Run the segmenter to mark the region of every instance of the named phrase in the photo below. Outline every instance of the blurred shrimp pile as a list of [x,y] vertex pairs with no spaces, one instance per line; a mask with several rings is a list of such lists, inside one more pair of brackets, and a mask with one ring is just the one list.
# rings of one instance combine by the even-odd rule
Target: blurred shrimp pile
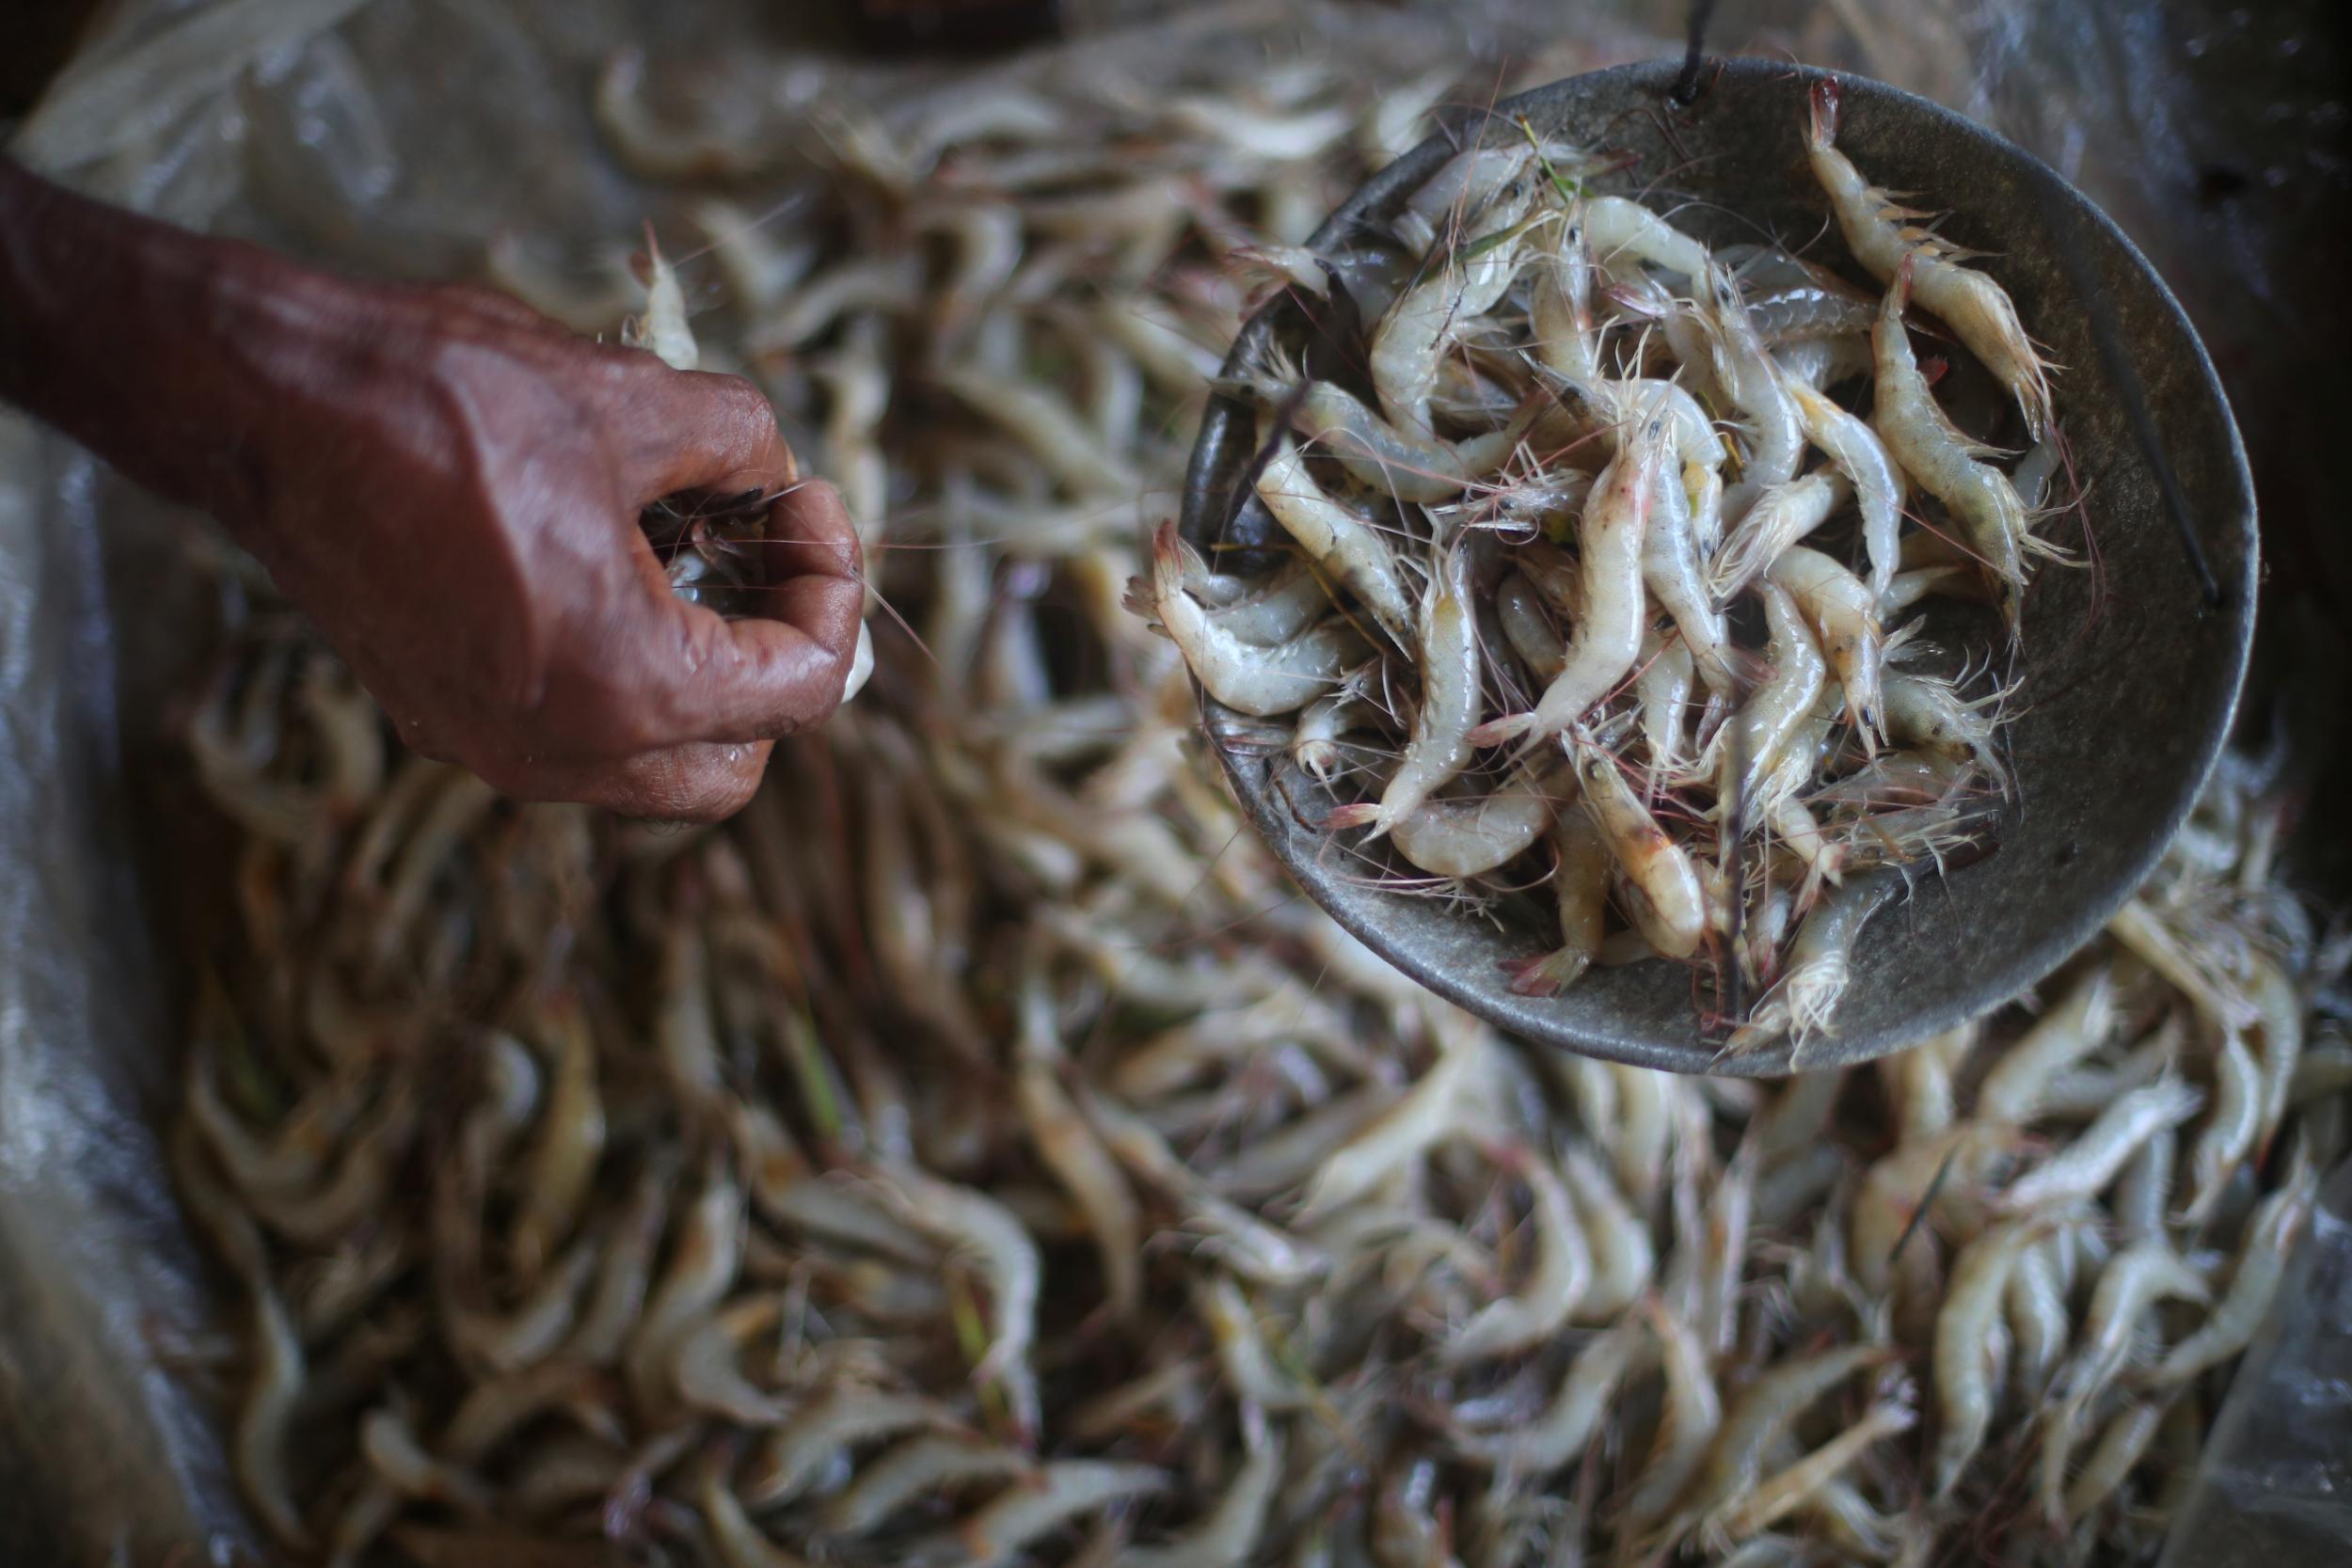
[[[2002,699],[1919,667],[1924,621],[1894,621],[1928,596],[1996,600],[2015,654],[2031,557],[2064,553],[2031,526],[2058,444],[2046,372],[2005,291],[1865,178],[1836,146],[1839,97],[1826,79],[1811,93],[1808,157],[1857,266],[1886,285],[1883,298],[1776,245],[1712,248],[1650,206],[1586,185],[1609,159],[1505,125],[1442,165],[1387,224],[1359,221],[1332,256],[1278,246],[1313,371],[1302,371],[1293,341],[1256,346],[1228,386],[1267,414],[1254,494],[1297,548],[1288,568],[1256,580],[1216,572],[1164,525],[1147,607],[1213,698],[1258,720],[1298,715],[1284,740],[1302,768],[1353,794],[1323,825],[1391,838],[1411,884],[1467,896],[1549,881],[1558,909],[1559,945],[1515,965],[1512,990],[1549,996],[1601,963],[1734,956],[1746,989],[1724,987],[1730,1055],[1790,1036],[1796,1054],[1835,1028],[1855,935],[1899,884],[1894,867],[1937,865],[1981,832],[1974,813],[2009,780],[1997,748]],[[2011,475],[1947,415],[1915,353],[1904,313],[1914,297],[1944,318],[2043,439]],[[1867,420],[1828,394],[1859,382]],[[1906,531],[1906,498],[1936,509]],[[1854,528],[1825,528],[1853,503]]]
[[[2248,765],[2227,767],[2150,888],[2034,1000],[1874,1067],[1763,1085],[1678,1078],[1522,1049],[1408,985],[1286,889],[1198,753],[1196,705],[1177,654],[1120,605],[1200,395],[1273,247],[1296,244],[1367,166],[1422,135],[1445,75],[1375,92],[1328,70],[1222,57],[1148,103],[1095,73],[1041,71],[907,115],[818,103],[825,177],[785,225],[756,226],[757,202],[701,207],[723,297],[682,262],[703,362],[759,375],[866,527],[879,595],[923,641],[876,623],[873,685],[822,732],[778,747],[775,786],[721,830],[684,832],[500,799],[468,775],[403,752],[352,677],[283,610],[251,617],[196,706],[188,741],[203,789],[237,825],[236,924],[203,979],[171,1152],[183,1203],[238,1288],[241,1343],[211,1366],[244,1498],[279,1548],[308,1563],[789,1564],[1489,1565],[2142,1560],[2152,1555],[2220,1393],[2344,1140],[2352,1047],[2304,1038],[2307,996],[2342,959],[2271,880],[2280,816]],[[733,142],[646,110],[624,66],[607,80],[603,119],[634,165],[699,179],[754,160]]]

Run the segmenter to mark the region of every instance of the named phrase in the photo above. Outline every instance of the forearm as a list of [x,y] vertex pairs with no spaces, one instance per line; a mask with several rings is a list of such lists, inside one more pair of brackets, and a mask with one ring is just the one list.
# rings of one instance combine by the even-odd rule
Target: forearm
[[254,436],[269,416],[272,393],[260,347],[274,317],[298,307],[306,272],[249,245],[201,236],[84,198],[0,158],[0,397],[60,430],[158,493],[235,522],[256,515],[261,475]]

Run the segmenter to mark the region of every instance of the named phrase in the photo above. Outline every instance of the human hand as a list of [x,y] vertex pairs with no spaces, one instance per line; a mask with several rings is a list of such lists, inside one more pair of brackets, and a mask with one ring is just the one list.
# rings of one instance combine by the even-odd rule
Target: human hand
[[[354,283],[263,259],[258,275],[221,274],[240,347],[232,395],[246,404],[246,450],[210,503],[320,627],[389,714],[411,749],[466,766],[503,791],[525,798],[580,800],[642,816],[712,820],[740,809],[756,787],[773,738],[822,721],[839,703],[857,635],[864,591],[856,534],[831,485],[801,482],[763,396],[741,378],[672,371],[647,352],[585,341],[505,296],[469,287],[409,288]],[[647,503],[686,490],[725,494],[774,493],[757,562],[764,616],[732,622],[675,597],[636,520]]]

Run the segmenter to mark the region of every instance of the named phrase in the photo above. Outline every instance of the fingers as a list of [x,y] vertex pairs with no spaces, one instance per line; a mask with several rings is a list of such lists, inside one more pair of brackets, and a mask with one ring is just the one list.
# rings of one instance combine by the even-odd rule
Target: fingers
[[706,741],[772,739],[819,723],[838,706],[856,645],[865,593],[857,538],[836,491],[824,482],[811,482],[790,490],[771,506],[761,559],[764,579],[758,617],[727,622],[699,609],[673,602],[675,614],[685,620],[685,648],[653,696],[679,735]]
[[716,822],[733,815],[748,803],[758,787],[771,747],[765,741],[746,744],[691,743],[659,749],[616,761],[597,764],[539,763],[485,773],[485,778],[502,792],[521,800],[577,801],[631,816],[674,821]]
[[701,489],[722,494],[780,490],[798,480],[797,466],[777,427],[772,409],[757,388],[740,376],[660,369],[652,371],[619,417],[622,432],[634,445],[629,500],[638,508],[680,491]]

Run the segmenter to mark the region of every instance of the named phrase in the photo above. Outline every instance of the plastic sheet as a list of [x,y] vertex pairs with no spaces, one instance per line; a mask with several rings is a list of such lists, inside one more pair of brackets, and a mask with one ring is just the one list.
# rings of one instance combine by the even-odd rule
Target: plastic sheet
[[[0,1562],[152,1562],[194,1541],[218,1560],[246,1538],[222,1466],[217,1420],[174,1370],[215,1327],[205,1272],[182,1232],[153,1132],[176,1053],[177,965],[226,898],[184,801],[164,720],[215,621],[214,537],[21,420],[0,415]],[[797,6],[582,0],[123,0],[14,143],[18,154],[109,198],[379,276],[477,276],[491,240],[513,234],[536,257],[575,262],[667,215],[671,198],[635,182],[604,150],[590,111],[596,71],[616,47],[644,50],[650,95],[763,129],[787,172],[809,84],[853,71],[868,101],[903,106],[938,82],[939,69],[833,62],[790,35]],[[2240,11],[2211,0],[2000,0],[1923,8],[1899,0],[1726,1],[1709,45],[1867,71],[1987,119],[2054,161],[2114,213],[2181,292],[2239,397],[2265,491],[2269,551],[2307,565],[2273,610],[2275,668],[2334,669],[2348,553],[2322,480],[2325,433],[2344,425],[2342,63],[2316,3]],[[2352,1553],[2350,1497],[2352,1194],[2340,1177],[2281,1323],[2254,1358],[2216,1435],[2174,1560],[2204,1563],[2209,1540],[2276,1564]],[[1175,48],[1295,51],[1393,74],[1452,57],[1498,91],[1680,47],[1679,5],[1331,4],[1073,5],[1083,24],[1063,67],[1136,74]],[[2339,701],[2312,683],[2274,685],[2318,778]],[[2307,850],[2324,866],[2342,836]]]

